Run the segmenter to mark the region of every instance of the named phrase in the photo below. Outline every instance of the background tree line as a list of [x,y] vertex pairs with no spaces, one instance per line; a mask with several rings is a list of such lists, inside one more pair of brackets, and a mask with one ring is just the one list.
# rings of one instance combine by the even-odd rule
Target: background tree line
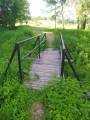
[[56,27],[56,18],[59,16],[61,16],[62,20],[63,29],[64,27],[65,20],[64,15],[64,11],[65,7],[70,5],[75,4],[75,8],[77,20],[77,27],[78,29],[82,28],[80,29],[85,29],[86,25],[87,22],[88,24],[88,22],[90,18],[89,19],[90,9],[90,1],[88,0],[44,0],[47,4],[48,8],[49,6],[50,8],[51,13],[53,10],[54,15],[53,13],[53,17],[55,21],[55,29]]
[[0,24],[3,26],[9,26],[11,29],[15,27],[16,20],[17,21],[18,21],[22,22],[23,20],[27,21],[26,20],[30,19],[29,6],[28,0],[21,0],[23,1],[19,0],[0,0]]

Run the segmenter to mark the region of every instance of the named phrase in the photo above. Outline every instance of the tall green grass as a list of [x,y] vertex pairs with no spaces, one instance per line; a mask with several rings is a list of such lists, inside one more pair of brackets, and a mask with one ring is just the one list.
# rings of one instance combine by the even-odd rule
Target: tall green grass
[[[4,73],[7,66],[10,58],[14,49],[15,43],[32,37],[35,36],[31,27],[29,26],[19,26],[18,28],[17,26],[15,30],[10,30],[6,28],[0,28],[0,120],[24,120],[28,119],[27,116],[29,110],[30,112],[31,106],[36,100],[37,102],[39,92],[32,90],[32,88],[26,88],[26,86],[25,85],[21,85],[20,82],[19,71],[18,64],[17,51],[16,53],[8,71],[6,76],[4,76]],[[27,54],[27,53],[31,51],[36,40],[37,39],[33,39],[33,40],[27,42],[20,45],[20,54],[21,58]],[[30,80],[30,76],[28,76],[28,71],[30,71],[31,66],[33,62],[33,61],[29,59],[25,59],[21,64],[22,69],[22,73],[24,72],[25,74],[23,78],[23,82],[25,80]],[[36,57],[36,54],[37,56],[39,49],[38,51],[38,47],[33,53],[31,57]],[[41,49],[43,46],[44,45],[41,45]],[[38,44],[37,42],[36,46]]]
[[[46,114],[44,118],[44,120],[72,120],[76,120],[80,119],[85,120],[89,120],[90,115],[89,106],[89,100],[82,98],[83,94],[82,91],[89,92],[90,88],[89,89],[90,80],[89,82],[90,56],[89,52],[90,50],[89,46],[90,44],[89,40],[90,36],[90,32],[89,31],[77,30],[70,30],[60,29],[54,30],[56,29],[51,29],[43,28],[44,30],[49,32],[53,32],[55,36],[55,40],[54,40],[52,45],[54,50],[55,49],[59,49],[60,37],[60,32],[62,32],[64,40],[68,47],[72,57],[74,61],[73,64],[77,73],[82,84],[82,87],[80,87],[80,83],[75,79],[73,73],[68,64],[69,63],[65,63],[64,69],[64,73],[66,78],[65,82],[63,79],[56,78],[54,78],[59,80],[57,81],[59,82],[55,81],[50,82],[46,89],[39,91],[32,90],[32,88],[26,88],[26,86],[18,84],[20,80],[19,76],[18,67],[17,52],[13,60],[6,77],[3,74],[6,68],[10,58],[16,42],[32,37],[34,34],[31,27],[29,26],[20,26],[22,27],[18,27],[14,30],[10,30],[5,28],[0,28],[0,119],[3,120],[27,120],[28,118],[28,113],[30,113],[31,107],[34,102],[43,102],[44,104],[47,108]],[[36,39],[32,40],[34,41],[30,41],[21,45],[20,44],[21,58],[25,55],[31,50]],[[22,72],[26,72],[28,74],[29,69],[28,65],[32,66],[32,61],[31,61],[27,59],[22,62]],[[38,53],[38,48],[32,55],[32,57],[35,57]],[[26,74],[24,78],[24,79],[28,79]]]
[[[62,33],[63,37],[64,40],[68,48],[73,59],[74,60],[73,65],[76,71],[81,82],[83,87],[85,87],[85,90],[89,92],[90,90],[90,86],[89,88],[90,82],[90,73],[89,75],[90,67],[90,52],[89,54],[90,50],[90,31],[86,30],[85,31],[83,30],[71,30],[59,29],[54,32],[55,36],[55,40],[53,42],[53,49],[59,49],[60,45],[60,32]],[[74,75],[71,69],[68,64],[69,63],[65,63],[64,67],[64,71],[65,77],[69,77],[69,76],[73,78],[74,78]]]
[[[74,75],[68,63],[65,63],[64,66],[64,73],[65,79],[64,79],[57,77],[57,73],[55,77],[54,75],[54,80],[50,82],[44,91],[42,95],[42,100],[45,106],[47,106],[47,112],[46,110],[45,120],[89,120],[90,116],[90,103],[89,99],[83,97],[84,95],[83,93],[84,91],[89,93],[90,91],[90,52],[90,31],[77,30],[73,30],[57,29],[58,30],[53,29],[49,29],[48,31],[52,31],[54,33],[55,37],[54,42],[53,40],[52,46],[54,50],[60,48],[60,32],[62,33],[64,40],[69,50],[74,61],[73,63],[72,63],[78,75],[80,82],[77,80]],[[80,85],[80,83],[81,82],[82,85]],[[56,81],[57,80],[59,81]]]

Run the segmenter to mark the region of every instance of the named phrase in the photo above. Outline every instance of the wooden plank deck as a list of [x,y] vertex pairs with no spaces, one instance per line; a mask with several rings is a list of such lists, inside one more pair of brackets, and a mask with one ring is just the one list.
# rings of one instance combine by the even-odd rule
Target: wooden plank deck
[[51,75],[55,72],[59,73],[60,69],[59,71],[60,67],[59,69],[60,62],[60,58],[59,51],[57,50],[52,50],[52,48],[49,48],[47,49],[41,53],[40,58],[41,59],[37,58],[34,62],[34,63],[32,67],[32,71],[29,72],[30,77],[31,75],[31,80],[29,81],[25,81],[25,82],[29,88],[30,85],[32,85],[32,88],[35,89],[40,89],[44,86],[42,85],[47,85],[48,82],[52,80]]

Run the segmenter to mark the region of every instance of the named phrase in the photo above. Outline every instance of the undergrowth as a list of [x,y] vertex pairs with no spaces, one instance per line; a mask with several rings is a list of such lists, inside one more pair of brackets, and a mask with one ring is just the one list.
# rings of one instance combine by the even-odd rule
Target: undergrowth
[[[55,40],[53,42],[53,49],[59,49],[60,45],[60,32],[62,33],[63,37],[63,38],[72,57],[73,61],[72,63],[77,73],[81,83],[82,83],[82,87],[84,87],[86,91],[86,92],[90,92],[90,73],[89,75],[90,67],[90,52],[89,54],[90,48],[90,40],[89,42],[90,35],[90,31],[86,30],[85,31],[83,30],[70,30],[60,29],[56,29],[58,30],[54,31],[55,36]],[[72,78],[74,78],[74,75],[68,63],[65,63],[64,68],[64,72],[66,79],[69,75]]]
[[[53,42],[53,49],[59,49],[60,41],[60,31],[62,32],[64,40],[68,47],[70,51],[72,57],[74,61],[73,64],[77,73],[82,84],[82,87],[80,87],[80,83],[75,78],[68,64],[69,63],[65,63],[64,69],[65,79],[56,78],[51,82],[44,88],[40,91],[33,90],[32,87],[28,88],[24,85],[19,84],[20,79],[19,76],[18,67],[17,52],[13,60],[6,77],[5,78],[4,73],[14,48],[15,42],[18,42],[22,40],[27,39],[35,35],[32,31],[32,28],[29,26],[19,26],[21,27],[17,27],[15,30],[11,30],[4,28],[0,28],[0,81],[0,120],[25,120],[30,119],[30,115],[28,115],[30,112],[32,104],[36,102],[42,102],[47,108],[45,116],[42,120],[89,120],[90,118],[90,101],[82,97],[84,96],[83,92],[89,92],[89,72],[90,66],[89,59],[90,61],[89,46],[89,38],[90,36],[89,31],[75,30],[62,30],[48,29],[42,28],[46,31],[50,31],[49,32],[53,31],[55,35],[55,39]],[[31,50],[36,39],[34,39],[34,40],[24,44],[20,45],[21,57],[22,57],[27,54]],[[22,70],[25,74],[23,80],[26,79],[30,79],[30,77],[28,78],[28,72],[34,61],[27,59],[22,62]],[[38,53],[38,48],[32,55],[32,57],[35,57]],[[37,75],[34,77],[38,77]],[[42,45],[41,48],[43,47]]]
[[58,79],[58,81],[54,80],[48,84],[48,85],[44,90],[42,97],[42,100],[44,104],[47,108],[47,111],[45,116],[45,120],[89,120],[90,116],[90,106],[89,102],[90,103],[88,99],[83,98],[84,95],[82,91],[84,90],[80,87],[80,83],[75,79],[73,79],[69,77],[65,80],[61,79]]
[[[28,89],[25,85],[21,85],[20,82],[19,71],[18,64],[17,51],[16,53],[11,64],[7,73],[5,77],[4,75],[5,71],[8,64],[10,58],[14,49],[15,43],[32,37],[36,35],[37,34],[34,34],[31,27],[29,26],[18,26],[20,27],[16,27],[14,30],[10,30],[6,28],[0,28],[0,120],[24,120],[28,119],[28,112],[29,110],[30,112],[31,106],[35,101],[38,101],[39,97],[39,92],[34,90],[33,91],[31,87],[29,88]],[[36,38],[32,40],[22,44],[21,46],[20,44],[20,56],[21,58],[27,54],[27,53],[31,51],[36,40]],[[30,76],[28,76],[28,71],[30,71],[30,69],[33,63],[33,61],[29,59],[25,59],[21,64],[22,70],[22,74],[24,71],[23,83],[25,79],[26,80],[30,80]],[[33,53],[31,56],[32,57],[36,57],[36,54],[37,56],[39,49],[38,51],[38,47]],[[41,50],[44,45],[42,43],[41,48]],[[37,42],[36,46],[38,44]]]

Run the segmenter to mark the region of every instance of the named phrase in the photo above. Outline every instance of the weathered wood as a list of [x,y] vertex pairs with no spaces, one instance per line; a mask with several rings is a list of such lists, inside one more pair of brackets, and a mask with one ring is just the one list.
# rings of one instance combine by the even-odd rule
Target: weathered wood
[[48,48],[48,49],[42,52],[40,56],[40,60],[38,57],[34,62],[34,63],[32,67],[32,71],[29,72],[30,77],[31,75],[31,80],[29,81],[25,81],[26,85],[27,83],[27,87],[33,86],[31,87],[34,89],[41,89],[45,84],[46,86],[48,82],[52,80],[53,80],[52,75],[54,73],[59,73],[60,68],[59,66],[60,62],[60,58],[59,51],[57,50],[53,51],[52,48]]
[[[66,59],[63,60],[66,62],[68,62],[68,60]],[[70,59],[71,62],[73,62],[73,59]]]
[[90,93],[85,93],[85,96],[82,96],[85,98],[89,98],[90,100]]

